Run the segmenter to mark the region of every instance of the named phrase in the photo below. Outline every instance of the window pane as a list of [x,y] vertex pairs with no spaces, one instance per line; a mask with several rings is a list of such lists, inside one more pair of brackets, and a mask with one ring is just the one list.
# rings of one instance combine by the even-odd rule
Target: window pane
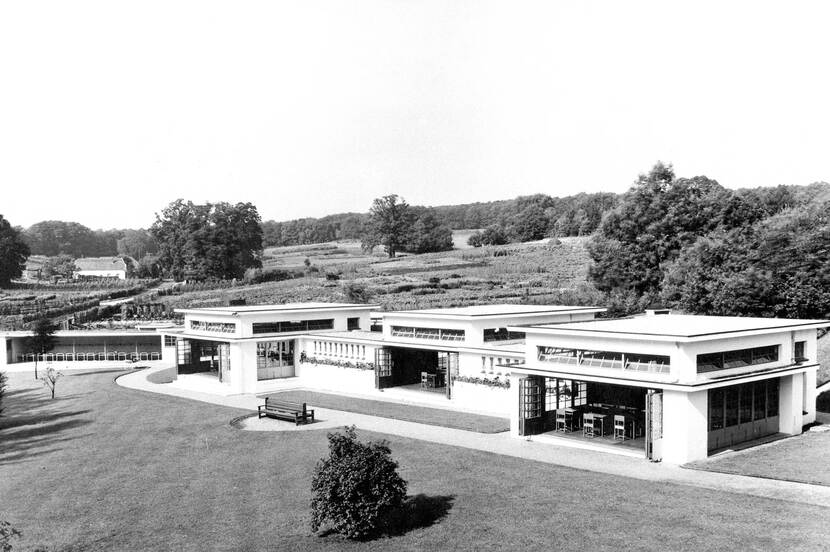
[[766,381],[759,381],[754,383],[753,420],[759,420],[766,417]]
[[740,386],[740,409],[739,416],[740,418],[739,423],[746,423],[752,421],[752,384],[744,384]]
[[733,426],[738,424],[738,388],[736,386],[726,388],[725,410],[726,408],[725,425],[726,427]]
[[768,381],[767,386],[767,417],[779,416],[779,379],[776,378]]
[[709,415],[710,431],[721,429],[724,427],[724,393],[723,389],[715,389],[709,391]]

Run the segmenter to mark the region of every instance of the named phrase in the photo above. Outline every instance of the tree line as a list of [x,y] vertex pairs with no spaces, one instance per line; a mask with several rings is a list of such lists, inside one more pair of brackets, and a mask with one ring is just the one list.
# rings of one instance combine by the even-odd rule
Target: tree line
[[[469,229],[498,228],[509,241],[529,241],[551,236],[574,236],[589,235],[598,227],[603,215],[618,203],[620,195],[611,193],[582,193],[562,198],[539,194],[506,200],[447,206],[428,207],[412,206],[414,210],[428,210],[433,218],[451,230]],[[366,228],[370,221],[370,213],[342,213],[319,218],[305,218],[279,222],[271,220],[262,223],[265,247],[302,245],[347,239],[361,240],[366,233]]]

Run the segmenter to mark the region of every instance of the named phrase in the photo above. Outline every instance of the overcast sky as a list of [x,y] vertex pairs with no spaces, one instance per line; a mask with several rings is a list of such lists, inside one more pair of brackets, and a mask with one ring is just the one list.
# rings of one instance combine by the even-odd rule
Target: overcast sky
[[440,205],[509,198],[532,193],[559,195],[599,191],[622,192],[657,160],[672,162],[679,176],[707,175],[730,188],[830,181],[830,85],[827,2],[591,2],[298,0],[293,2],[73,1],[42,2],[11,0],[0,3],[0,211],[12,224],[26,226],[44,219],[74,220],[93,228],[147,227],[166,204],[179,197],[196,201],[252,201],[265,221],[367,210],[373,198],[395,192],[414,204]]

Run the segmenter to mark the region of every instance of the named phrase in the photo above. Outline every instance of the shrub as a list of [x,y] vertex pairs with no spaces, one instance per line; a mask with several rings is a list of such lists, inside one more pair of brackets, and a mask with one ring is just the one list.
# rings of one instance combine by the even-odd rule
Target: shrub
[[0,415],[3,411],[3,399],[5,394],[5,390],[7,385],[7,377],[4,373],[0,372]]
[[369,303],[372,298],[372,293],[365,284],[354,282],[349,282],[343,285],[343,290],[348,302],[353,303]]
[[0,551],[5,552],[10,552],[12,548],[11,540],[19,538],[22,534],[7,521],[0,521]]
[[328,525],[335,531],[351,539],[363,539],[377,535],[389,529],[392,517],[401,507],[406,494],[407,484],[397,472],[398,463],[391,458],[391,452],[385,442],[361,442],[357,440],[354,426],[345,428],[344,433],[328,433],[330,457],[319,460],[315,470],[312,483],[312,530],[317,531],[324,525]]

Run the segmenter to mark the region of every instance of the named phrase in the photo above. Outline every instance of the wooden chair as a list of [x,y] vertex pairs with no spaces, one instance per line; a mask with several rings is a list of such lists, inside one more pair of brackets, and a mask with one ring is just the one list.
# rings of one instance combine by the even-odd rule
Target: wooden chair
[[624,416],[620,415],[614,415],[614,440],[620,439],[625,441],[626,437],[625,428],[626,430],[625,424],[626,420]]
[[583,437],[595,437],[595,430],[593,413],[583,413]]
[[563,408],[556,411],[556,431],[567,432],[568,430],[566,419],[566,414]]

